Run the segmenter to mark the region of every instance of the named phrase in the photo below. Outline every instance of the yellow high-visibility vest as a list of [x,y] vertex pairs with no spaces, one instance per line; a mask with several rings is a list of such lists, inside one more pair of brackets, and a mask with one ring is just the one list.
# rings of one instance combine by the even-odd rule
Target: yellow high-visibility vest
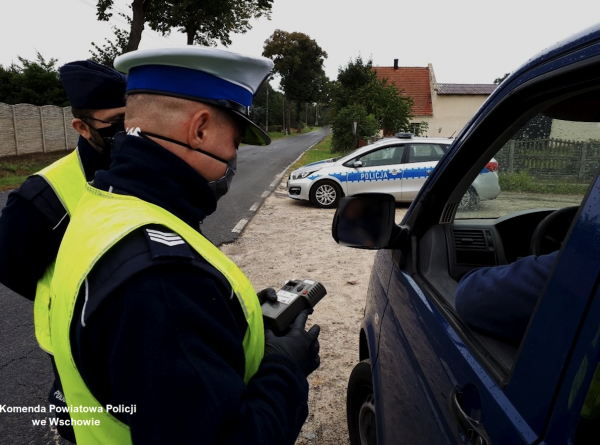
[[[77,441],[82,444],[131,444],[129,427],[104,410],[99,411],[103,406],[96,400],[83,380],[75,364],[70,344],[70,327],[74,317],[80,317],[81,313],[74,313],[78,294],[89,273],[100,258],[117,242],[137,228],[155,223],[168,228],[181,237],[228,280],[243,310],[248,326],[243,341],[245,360],[245,370],[244,379],[246,384],[257,371],[264,354],[264,331],[261,308],[256,293],[248,279],[235,264],[203,236],[174,215],[159,207],[134,197],[107,193],[87,185],[71,220],[58,254],[51,287],[52,308],[51,333],[54,357],[64,392],[67,405],[95,408],[95,412],[70,412]],[[87,426],[92,420],[99,421],[99,425]]]
[[[35,174],[42,176],[49,184],[65,208],[68,215],[72,215],[85,189],[86,181],[85,174],[78,155],[78,150],[74,150],[72,153],[62,158]],[[42,278],[38,281],[34,303],[34,325],[36,338],[40,347],[49,354],[53,354],[50,332],[50,318],[51,310],[50,287],[55,265],[54,260],[46,269]]]

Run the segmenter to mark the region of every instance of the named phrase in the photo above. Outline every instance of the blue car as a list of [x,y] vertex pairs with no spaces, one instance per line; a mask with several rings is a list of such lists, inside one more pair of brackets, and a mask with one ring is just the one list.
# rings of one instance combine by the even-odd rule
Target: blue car
[[[395,222],[394,196],[388,194],[368,193],[341,198],[331,229],[337,242],[348,247],[378,249],[369,284],[355,367],[350,377],[347,392],[347,420],[352,445],[379,444],[547,444],[600,444],[600,92],[600,24],[544,50],[503,81],[462,131],[437,164],[399,224]],[[539,290],[539,297],[522,340],[487,334],[460,318],[455,306],[455,292],[462,276],[477,268],[510,264],[528,255],[542,255],[558,252],[549,278]],[[500,176],[501,191],[496,199],[482,202],[474,208],[463,208],[460,203],[488,161],[494,157],[503,167]]]

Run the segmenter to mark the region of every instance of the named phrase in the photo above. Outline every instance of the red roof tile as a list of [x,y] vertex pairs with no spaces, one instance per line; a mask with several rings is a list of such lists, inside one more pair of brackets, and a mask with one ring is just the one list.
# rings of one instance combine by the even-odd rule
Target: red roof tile
[[411,97],[414,102],[412,110],[412,114],[416,116],[433,116],[429,74],[429,69],[425,67],[399,67],[397,70],[392,67],[372,67],[377,73],[378,79],[388,78],[388,84],[395,84],[399,90],[404,90],[407,96]]

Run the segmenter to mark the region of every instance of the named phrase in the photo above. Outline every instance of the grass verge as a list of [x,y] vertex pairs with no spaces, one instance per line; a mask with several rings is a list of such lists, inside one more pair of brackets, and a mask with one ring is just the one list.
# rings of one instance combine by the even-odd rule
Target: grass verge
[[499,181],[501,190],[526,193],[555,194],[576,195],[584,195],[590,184],[577,183],[559,179],[553,180],[546,180],[534,178],[526,172],[520,172],[516,173],[499,173]]
[[16,156],[0,157],[0,191],[4,191],[14,189],[20,186],[28,176],[42,169],[70,153],[70,151],[62,150],[57,152],[47,153],[38,153]]
[[331,151],[332,147],[332,134],[329,134],[319,143],[304,153],[291,167],[290,172],[305,165],[334,157]]

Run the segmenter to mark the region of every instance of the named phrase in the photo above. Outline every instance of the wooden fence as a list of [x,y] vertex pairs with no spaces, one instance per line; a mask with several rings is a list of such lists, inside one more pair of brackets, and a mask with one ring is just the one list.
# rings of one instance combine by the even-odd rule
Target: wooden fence
[[554,139],[540,139],[536,140],[510,140],[495,156],[499,163],[501,172],[518,172],[525,171],[535,178],[544,179],[555,179],[559,177],[564,179],[584,182],[593,179],[597,173],[600,166],[600,140],[590,140],[585,142]]
[[77,145],[78,134],[71,126],[72,117],[70,107],[63,108],[55,106],[36,106],[28,104],[8,105],[0,102],[0,157],[36,153],[43,153],[61,150],[72,149]]

